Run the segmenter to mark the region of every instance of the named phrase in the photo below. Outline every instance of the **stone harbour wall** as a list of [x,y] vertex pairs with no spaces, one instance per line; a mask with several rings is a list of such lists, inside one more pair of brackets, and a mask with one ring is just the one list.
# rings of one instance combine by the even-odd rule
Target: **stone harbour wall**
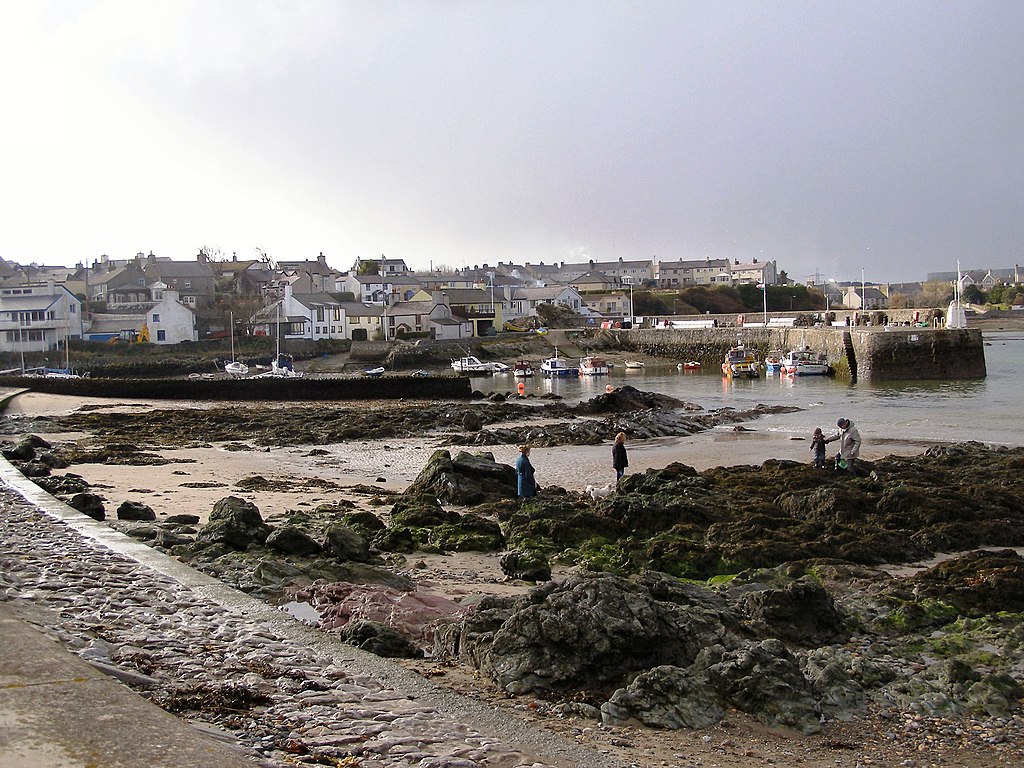
[[783,351],[808,347],[815,352],[825,353],[839,375],[863,381],[970,379],[985,378],[986,370],[981,332],[975,329],[953,330],[895,326],[891,327],[821,327],[670,329],[639,329],[615,331],[618,344],[624,348],[678,361],[697,360],[706,368],[717,369],[728,349],[740,343],[755,351],[760,360],[771,351]]
[[118,379],[88,378],[74,379],[10,376],[0,378],[0,387],[23,389],[45,393],[81,396],[229,401],[276,401],[410,399],[469,399],[472,391],[470,378],[457,376],[413,377],[409,376],[313,378],[305,377],[291,379],[279,378],[224,379],[208,380],[174,379]]

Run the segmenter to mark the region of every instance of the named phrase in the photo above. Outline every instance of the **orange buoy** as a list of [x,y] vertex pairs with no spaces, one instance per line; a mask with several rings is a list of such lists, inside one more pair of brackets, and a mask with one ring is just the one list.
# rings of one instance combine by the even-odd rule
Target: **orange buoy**
[[519,382],[517,386],[517,389],[519,396],[524,396],[525,392],[525,383],[523,382]]
[[606,387],[605,392],[609,394],[611,394],[612,393],[614,389],[612,385],[608,384]]

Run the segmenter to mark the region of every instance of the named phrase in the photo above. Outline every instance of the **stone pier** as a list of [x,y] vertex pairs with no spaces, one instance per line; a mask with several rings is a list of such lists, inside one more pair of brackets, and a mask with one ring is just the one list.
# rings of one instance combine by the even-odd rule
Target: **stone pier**
[[974,329],[938,329],[901,326],[870,327],[812,327],[673,329],[636,329],[613,332],[622,348],[679,361],[698,360],[705,367],[717,368],[730,347],[740,343],[755,351],[761,360],[771,350],[785,351],[807,347],[816,352],[823,352],[836,369],[837,375],[860,381],[978,379],[987,376],[981,331]]

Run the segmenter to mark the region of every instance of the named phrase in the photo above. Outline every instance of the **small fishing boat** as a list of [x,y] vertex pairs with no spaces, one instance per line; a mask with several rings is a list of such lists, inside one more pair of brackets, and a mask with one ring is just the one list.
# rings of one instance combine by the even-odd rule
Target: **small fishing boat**
[[760,375],[760,367],[753,353],[741,345],[739,345],[730,349],[726,355],[722,364],[722,370],[724,375],[731,378],[741,377],[756,378]]
[[476,356],[466,355],[457,360],[453,359],[451,365],[454,371],[470,375],[488,375],[509,370],[509,366],[498,362],[486,362],[480,361]]
[[791,351],[783,358],[781,368],[784,373],[797,376],[812,375],[829,375],[833,373],[833,369],[828,362],[825,354],[816,354],[807,349],[799,351]]
[[641,361],[631,360],[627,360],[625,363],[625,368],[634,370],[641,369],[645,367],[645,363]]
[[702,367],[700,361],[688,361],[684,362],[677,363],[677,370],[698,370]]
[[512,370],[513,376],[517,378],[533,377],[535,373],[534,368],[532,363],[526,360],[519,360],[515,362]]
[[361,375],[368,377],[380,377],[385,371],[385,367],[378,367],[371,369],[366,369],[361,372]]
[[579,370],[577,366],[570,365],[567,359],[559,357],[556,346],[554,356],[543,361],[541,365],[541,371],[543,375],[550,377],[578,376]]
[[608,375],[609,369],[607,362],[604,358],[590,355],[580,359],[579,372],[580,376],[587,375],[591,376],[604,375]]

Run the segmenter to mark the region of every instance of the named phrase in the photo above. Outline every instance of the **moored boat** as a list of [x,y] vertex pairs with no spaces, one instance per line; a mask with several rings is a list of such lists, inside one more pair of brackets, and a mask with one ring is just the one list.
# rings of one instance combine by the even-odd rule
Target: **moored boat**
[[509,370],[508,366],[502,363],[492,362],[483,362],[474,356],[468,355],[456,360],[452,360],[451,366],[457,373],[486,375]]
[[702,367],[700,361],[689,361],[681,362],[677,364],[677,370],[698,370]]
[[738,377],[757,378],[760,374],[760,367],[753,353],[741,345],[739,345],[730,349],[726,355],[722,365],[722,370],[724,375],[731,378]]
[[579,375],[608,375],[609,369],[607,362],[604,358],[590,355],[585,357],[580,360],[579,371]]
[[570,365],[567,359],[559,357],[556,350],[555,356],[544,360],[541,365],[541,371],[543,375],[550,377],[578,376],[578,367]]
[[530,361],[524,360],[517,360],[513,366],[512,371],[514,377],[521,378],[530,377],[534,376],[535,372],[533,365]]
[[362,376],[373,377],[378,377],[382,376],[385,371],[385,367],[378,367],[371,369],[366,369],[361,372]]
[[829,375],[833,373],[833,369],[828,362],[825,354],[816,354],[807,349],[798,351],[791,351],[782,359],[781,368],[784,373],[791,375]]
[[626,360],[625,363],[625,368],[634,370],[641,369],[645,367],[645,363],[641,361],[633,360]]

